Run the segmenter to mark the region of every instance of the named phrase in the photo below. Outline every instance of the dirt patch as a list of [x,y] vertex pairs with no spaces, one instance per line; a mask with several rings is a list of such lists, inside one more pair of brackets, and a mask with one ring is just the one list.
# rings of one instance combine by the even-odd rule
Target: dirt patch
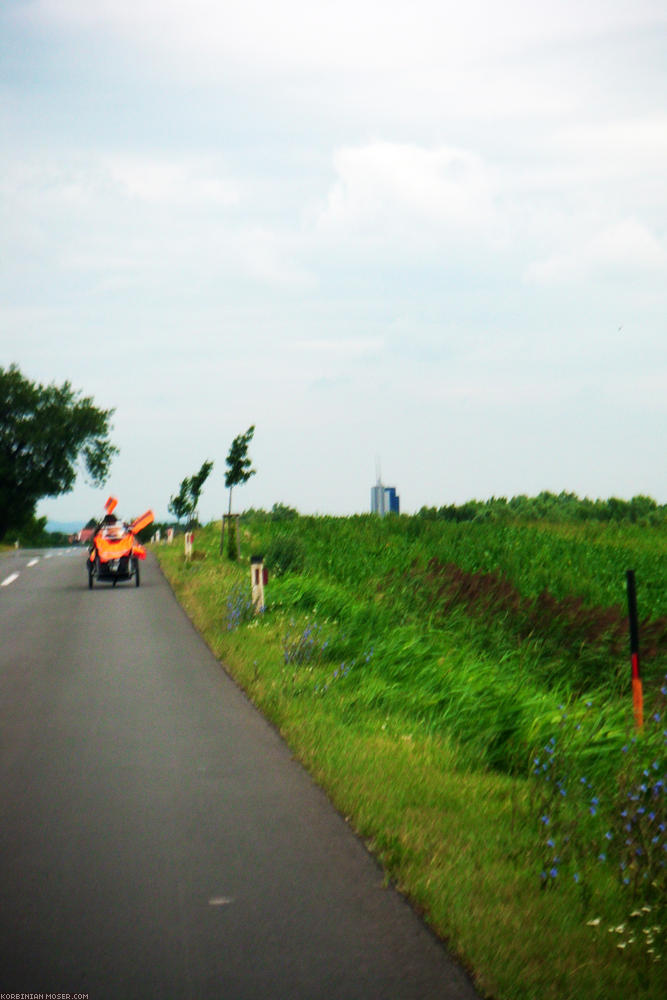
[[[626,614],[620,608],[590,607],[576,594],[560,600],[545,590],[533,599],[523,596],[508,578],[497,572],[466,572],[454,563],[443,563],[433,557],[425,569],[413,566],[409,574],[415,587],[413,593],[420,606],[436,617],[444,617],[461,605],[469,614],[482,618],[501,618],[522,641],[534,637],[542,640],[552,647],[588,661],[597,653],[602,657],[617,659],[629,656],[628,623]],[[667,661],[667,616],[654,621],[645,620],[640,623],[641,658],[643,663]]]

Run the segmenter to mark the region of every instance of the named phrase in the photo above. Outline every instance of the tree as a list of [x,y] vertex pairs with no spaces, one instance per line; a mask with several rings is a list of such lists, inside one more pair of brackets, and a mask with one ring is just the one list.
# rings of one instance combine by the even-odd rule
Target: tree
[[181,483],[179,492],[175,497],[171,496],[168,509],[180,523],[181,518],[187,517],[189,526],[196,522],[199,499],[205,482],[213,468],[213,462],[205,460],[198,473],[190,477],[186,477]]
[[168,507],[168,511],[176,518],[179,523],[181,519],[187,516],[189,512],[189,486],[190,480],[186,477],[181,484],[179,492],[176,496],[171,497]]
[[[228,517],[231,518],[233,486],[244,484],[257,471],[252,469],[251,462],[247,455],[248,447],[253,437],[255,428],[252,424],[245,433],[237,436],[233,441],[226,459],[227,469],[225,479],[225,485],[229,490],[229,500]],[[223,516],[220,547],[220,554],[223,550],[225,520]]]
[[83,397],[66,381],[60,386],[53,384],[46,386],[29,381],[14,364],[7,369],[0,367],[0,540],[12,529],[19,529],[34,517],[37,502],[44,497],[58,496],[70,492],[76,480],[78,460],[82,460],[93,486],[102,486],[106,480],[112,459],[119,450],[109,441],[110,421],[115,410],[97,409],[91,397]]

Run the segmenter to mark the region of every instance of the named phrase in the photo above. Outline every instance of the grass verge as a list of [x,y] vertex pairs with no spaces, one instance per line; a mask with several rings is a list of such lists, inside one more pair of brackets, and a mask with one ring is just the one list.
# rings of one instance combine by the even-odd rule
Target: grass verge
[[[591,907],[591,892],[574,881],[540,881],[542,837],[533,789],[528,778],[499,773],[482,764],[475,750],[402,709],[400,699],[382,697],[359,700],[358,688],[322,653],[325,637],[314,648],[286,637],[309,633],[308,615],[296,619],[293,609],[277,607],[257,619],[248,613],[249,567],[220,560],[215,553],[217,532],[197,538],[205,558],[186,564],[179,548],[157,548],[159,561],[177,596],[210,647],[260,710],[275,724],[291,748],[380,861],[386,873],[469,970],[481,995],[502,1000],[603,998],[656,998],[664,996],[664,964],[656,963],[623,932],[630,918],[620,897],[603,885],[597,897],[609,900],[602,918]],[[602,883],[611,878],[603,870],[591,877]],[[455,657],[456,649],[443,649],[444,658]]]

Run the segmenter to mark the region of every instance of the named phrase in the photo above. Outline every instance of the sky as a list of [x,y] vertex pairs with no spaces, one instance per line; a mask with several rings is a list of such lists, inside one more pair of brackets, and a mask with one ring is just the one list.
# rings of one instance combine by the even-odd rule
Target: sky
[[152,507],[160,520],[183,478],[214,461],[199,507],[203,521],[226,511],[225,460],[234,436],[256,425],[249,453],[257,474],[234,493],[234,510],[285,503],[305,513],[346,514],[367,511],[377,473],[400,494],[402,511],[545,490],[595,497],[646,495],[667,503],[667,8],[663,0],[467,0],[337,0],[333,2],[238,0],[3,0],[0,9],[0,367],[14,363],[37,383],[69,382],[103,409],[114,407],[112,439],[119,449],[106,489],[92,489],[82,472],[72,493],[41,501],[37,512],[53,521],[88,520],[112,492],[127,518]]

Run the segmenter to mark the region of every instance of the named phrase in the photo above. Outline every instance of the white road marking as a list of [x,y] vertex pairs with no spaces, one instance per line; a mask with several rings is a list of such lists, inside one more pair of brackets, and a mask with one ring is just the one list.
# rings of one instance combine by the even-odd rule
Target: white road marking
[[13,573],[0,583],[1,587],[7,586],[13,582],[19,577],[19,573]]
[[213,897],[209,899],[209,905],[214,906],[220,906],[227,905],[234,902],[234,899],[229,897],[220,896],[218,897]]
[[33,558],[27,565],[28,569],[29,568],[35,565],[39,562],[39,558]]

